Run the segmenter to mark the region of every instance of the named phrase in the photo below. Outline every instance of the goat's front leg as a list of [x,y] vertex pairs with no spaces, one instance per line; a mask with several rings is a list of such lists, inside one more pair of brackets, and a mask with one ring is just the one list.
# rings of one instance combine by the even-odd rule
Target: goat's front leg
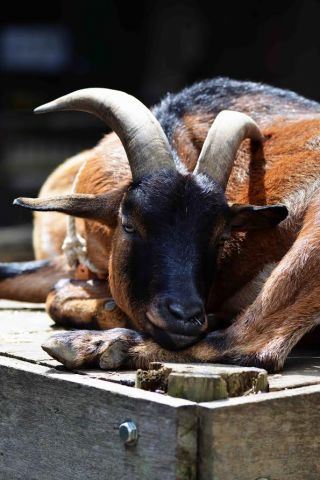
[[292,247],[274,269],[253,304],[246,309],[231,326],[220,334],[220,345],[223,351],[223,361],[265,368],[269,371],[277,371],[282,369],[287,356],[300,339],[315,326],[319,324],[320,318],[320,241],[318,205],[312,205],[306,213],[303,228]]
[[46,305],[46,309],[51,318],[57,323],[66,327],[94,329],[107,329],[127,327],[127,317],[115,303],[112,298],[107,280],[100,280],[96,279],[87,281],[82,280],[62,279],[56,284],[47,297]]
[[[301,338],[320,322],[320,285],[312,287],[311,282],[297,291],[289,282],[286,291],[282,291],[280,286],[280,291],[276,295],[270,284],[273,279],[267,282],[261,294],[256,300],[237,320],[233,325],[221,333],[220,339],[223,350],[223,362],[260,367],[272,372],[281,370],[288,355]],[[284,296],[292,294],[296,298],[286,305],[283,297],[283,306],[277,305],[278,295],[282,292]],[[277,288],[277,282],[273,287]]]
[[116,328],[104,331],[82,330],[78,331],[60,332],[51,336],[42,346],[47,353],[65,365],[69,369],[89,367],[98,367],[108,370],[143,368],[147,368],[151,361],[181,362],[209,361],[218,361],[221,357],[218,335],[216,339],[217,347],[214,347],[215,339],[209,337],[190,347],[179,351],[171,351],[163,349],[155,341],[144,334],[130,329],[122,328]]

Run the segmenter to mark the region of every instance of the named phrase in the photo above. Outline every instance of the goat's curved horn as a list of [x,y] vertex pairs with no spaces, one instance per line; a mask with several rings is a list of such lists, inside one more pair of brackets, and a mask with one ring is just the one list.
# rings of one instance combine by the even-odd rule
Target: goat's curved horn
[[89,88],[76,91],[39,107],[35,109],[35,113],[44,113],[63,110],[72,110],[83,111],[94,114],[100,118],[119,136],[128,157],[133,179],[138,180],[144,175],[163,168],[176,168],[168,141],[159,123],[150,110],[134,97],[123,92],[109,89],[97,88]]
[[244,139],[249,138],[255,142],[263,142],[263,136],[257,124],[247,115],[239,112],[226,110],[220,112],[217,116],[208,132],[207,136],[202,148],[194,173],[207,173],[225,190],[230,175],[237,151],[241,143]]

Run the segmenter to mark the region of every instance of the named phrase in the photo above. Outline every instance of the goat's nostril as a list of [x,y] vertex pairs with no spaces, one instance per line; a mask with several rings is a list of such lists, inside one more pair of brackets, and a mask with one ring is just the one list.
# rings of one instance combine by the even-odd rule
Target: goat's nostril
[[174,303],[169,303],[168,305],[168,309],[173,316],[180,320],[183,320],[185,315],[184,309],[183,308],[180,304]]
[[167,304],[168,309],[172,316],[179,320],[192,322],[195,325],[201,326],[205,323],[205,319],[204,310],[202,304],[198,303],[194,304],[189,304],[183,305],[179,303],[175,302],[171,302]]

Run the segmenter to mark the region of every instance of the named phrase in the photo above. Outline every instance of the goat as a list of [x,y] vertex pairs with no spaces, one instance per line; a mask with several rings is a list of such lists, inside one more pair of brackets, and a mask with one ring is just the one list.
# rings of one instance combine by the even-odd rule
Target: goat
[[[319,206],[320,105],[291,92],[260,84],[220,78],[198,83],[175,95],[170,94],[151,111],[136,99],[122,92],[104,89],[83,89],[38,108],[37,113],[65,110],[85,111],[100,117],[114,132],[104,137],[95,148],[66,161],[53,172],[42,188],[38,199],[19,198],[14,203],[35,211],[34,244],[36,261],[29,264],[1,264],[0,269],[0,297],[33,301],[46,301],[47,311],[58,324],[82,329],[55,334],[43,346],[44,350],[68,367],[97,366],[107,369],[146,367],[150,361],[230,362],[243,365],[253,365],[276,371],[282,368],[287,355],[300,338],[318,324],[320,305],[320,281],[318,277],[320,259]],[[64,218],[68,214],[67,238]]]

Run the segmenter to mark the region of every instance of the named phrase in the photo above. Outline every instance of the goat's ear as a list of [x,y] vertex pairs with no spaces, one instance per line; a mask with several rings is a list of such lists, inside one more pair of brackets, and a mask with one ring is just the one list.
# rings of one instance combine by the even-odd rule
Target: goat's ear
[[232,230],[243,231],[254,229],[261,229],[275,226],[287,217],[288,213],[287,207],[284,205],[257,206],[251,205],[239,205],[235,204],[230,207],[230,213],[229,224]]
[[117,222],[117,218],[120,204],[127,187],[123,187],[110,192],[96,195],[86,194],[72,194],[56,196],[44,198],[38,198],[34,199],[21,197],[14,200],[13,204],[29,209],[37,211],[52,211],[59,212],[78,217],[94,220],[109,226],[115,226]]

